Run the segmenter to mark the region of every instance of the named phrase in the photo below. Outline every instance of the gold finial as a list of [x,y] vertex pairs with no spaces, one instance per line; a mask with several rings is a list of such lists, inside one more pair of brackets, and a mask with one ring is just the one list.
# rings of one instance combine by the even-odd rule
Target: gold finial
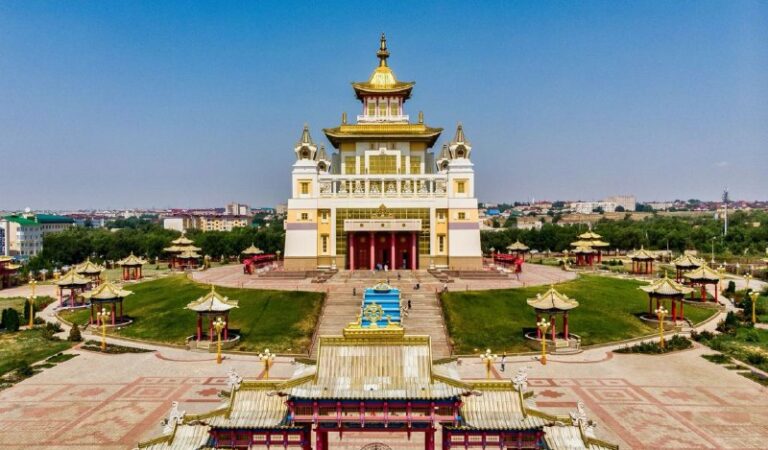
[[389,51],[388,53],[387,47],[385,33],[382,33],[380,40],[380,48],[378,52],[377,51],[377,56],[380,60],[380,67],[387,67],[387,61],[386,61],[389,56]]
[[342,124],[347,124],[347,114],[348,113],[344,112],[342,114]]
[[423,111],[419,111],[418,118],[418,122],[419,124],[423,124],[424,122],[424,116]]

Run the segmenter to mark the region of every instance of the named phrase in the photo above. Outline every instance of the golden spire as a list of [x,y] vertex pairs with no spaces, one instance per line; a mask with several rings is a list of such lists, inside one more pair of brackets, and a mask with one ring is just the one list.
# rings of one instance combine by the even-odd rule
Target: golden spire
[[385,33],[382,32],[380,40],[380,48],[378,52],[377,51],[377,56],[380,60],[379,67],[387,67],[387,58],[389,57],[389,53],[387,49]]

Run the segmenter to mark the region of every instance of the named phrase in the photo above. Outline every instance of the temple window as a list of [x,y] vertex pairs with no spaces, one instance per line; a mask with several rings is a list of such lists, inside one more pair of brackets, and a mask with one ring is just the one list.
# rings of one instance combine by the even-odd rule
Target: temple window
[[369,158],[368,173],[373,174],[393,174],[397,173],[397,157],[394,155],[371,155]]
[[327,234],[323,234],[322,236],[321,234],[322,252],[323,253],[327,253],[328,251],[328,243],[329,237]]
[[300,220],[306,221],[310,219],[309,218],[308,213],[304,212],[300,213]]
[[356,163],[356,157],[352,156],[350,157],[345,157],[344,162],[345,170],[345,174],[356,174],[357,170]]
[[410,174],[420,174],[421,172],[421,158],[417,156],[411,156],[410,159]]
[[445,251],[445,235],[441,235],[438,235],[438,250],[441,254],[442,253]]
[[376,111],[376,105],[374,100],[372,99],[368,99],[367,108],[367,115],[370,116],[374,116]]
[[399,115],[399,104],[398,100],[394,99],[393,98],[390,102],[390,114],[391,116],[395,116]]
[[300,191],[302,195],[308,195],[309,193],[309,182],[300,182]]
[[466,193],[465,192],[465,181],[457,181],[457,193],[462,194]]
[[387,103],[386,99],[380,99],[379,102],[379,116],[386,116],[387,114]]
[[466,213],[464,212],[459,212],[457,216],[459,220],[465,220],[466,218]]

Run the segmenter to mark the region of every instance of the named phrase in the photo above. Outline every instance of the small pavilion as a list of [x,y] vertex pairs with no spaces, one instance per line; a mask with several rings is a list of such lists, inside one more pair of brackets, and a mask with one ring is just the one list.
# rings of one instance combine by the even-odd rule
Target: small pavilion
[[133,280],[138,280],[143,278],[142,268],[147,261],[139,257],[135,256],[132,251],[129,256],[116,262],[118,265],[122,267],[122,280],[126,281]]
[[[540,321],[542,316],[549,316],[551,336],[552,342],[556,341],[557,336],[556,315],[562,315],[563,331],[563,337],[567,342],[570,336],[569,332],[568,317],[568,311],[579,306],[578,301],[558,292],[554,287],[550,287],[550,289],[543,294],[540,293],[534,298],[527,299],[527,303],[535,309],[536,315],[536,324]],[[537,326],[537,338],[541,340],[541,331]]]
[[[706,302],[707,298],[706,287],[710,284],[714,285],[714,300],[716,303],[719,301],[718,284],[721,278],[719,273],[709,267],[705,264],[703,264],[698,268],[684,274],[684,277],[688,279],[691,287],[693,288],[699,285],[700,287],[700,301]],[[691,299],[693,299],[693,292],[691,292]]]
[[677,282],[682,282],[684,273],[698,268],[705,264],[703,260],[691,255],[685,254],[672,261],[672,263],[676,269],[676,276],[675,278]]
[[13,258],[9,256],[4,256],[0,255],[0,289],[2,289],[10,286],[13,278],[17,275],[20,266],[11,262],[13,262]]
[[655,260],[655,256],[641,246],[641,249],[630,254],[629,256],[632,262],[632,268],[631,273],[636,274],[649,274],[653,273],[653,264]]
[[64,307],[64,297],[63,292],[65,289],[69,291],[70,307],[75,307],[78,294],[84,293],[88,288],[91,283],[91,279],[85,277],[78,274],[74,268],[73,268],[54,282],[58,288],[58,296],[60,307]]
[[200,256],[197,252],[201,250],[199,247],[193,246],[194,242],[183,234],[180,237],[172,241],[172,246],[164,249],[164,251],[170,255],[171,259],[170,269],[184,269],[192,267],[197,267]]
[[101,282],[100,276],[105,269],[104,267],[94,263],[88,257],[85,262],[82,263],[75,266],[74,271],[79,275],[86,278],[90,279],[90,283],[92,288],[98,287]]
[[111,326],[124,325],[127,321],[123,313],[123,299],[134,292],[122,289],[110,281],[105,281],[92,291],[83,293],[83,298],[90,301],[90,309],[89,324],[94,325],[101,326],[100,320],[94,310],[97,312],[107,305],[111,311]]
[[[196,341],[199,342],[206,338],[213,343],[216,334],[213,328],[213,324],[216,319],[220,317],[226,322],[226,326],[223,331],[222,340],[229,340],[229,311],[234,308],[238,308],[238,301],[230,299],[215,291],[215,287],[211,284],[211,291],[205,295],[190,303],[185,308],[196,312],[198,316],[196,334]],[[203,333],[203,318],[208,318],[208,331],[207,335]]]
[[594,257],[599,253],[591,247],[586,245],[578,246],[570,253],[576,256],[576,266],[592,266],[594,263],[596,258]]
[[240,253],[246,257],[246,258],[258,255],[264,254],[264,251],[257,247],[256,247],[254,243],[253,243],[248,247]]
[[599,263],[602,261],[602,249],[607,248],[610,244],[601,240],[602,236],[590,230],[577,236],[580,240],[571,243],[571,247],[588,247],[594,249],[596,253],[596,262]]
[[515,241],[515,242],[506,247],[506,248],[511,255],[519,256],[525,258],[526,254],[528,254],[530,250],[528,246],[518,240]]
[[671,315],[670,319],[675,322],[684,319],[683,306],[684,296],[693,292],[694,289],[685,285],[668,278],[666,272],[664,278],[652,281],[649,285],[638,288],[648,293],[649,299],[649,309],[647,318],[656,318],[654,307],[654,301],[657,309],[664,304],[664,300],[668,299],[670,302],[669,310]]

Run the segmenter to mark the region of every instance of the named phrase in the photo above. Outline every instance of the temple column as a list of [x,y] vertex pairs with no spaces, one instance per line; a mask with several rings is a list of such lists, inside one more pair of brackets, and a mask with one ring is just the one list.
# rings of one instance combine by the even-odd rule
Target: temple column
[[719,299],[718,284],[716,283],[714,284],[714,288],[715,296],[714,294],[715,303],[719,303]]
[[228,312],[226,313],[225,314],[225,326],[224,330],[223,335],[225,341],[228,340],[228,331],[230,323],[229,322]]
[[369,244],[370,252],[369,250],[370,256],[369,254],[370,266],[370,270],[375,270],[375,233],[373,232],[369,232],[370,243]]
[[354,271],[355,267],[355,254],[354,237],[354,233],[350,232],[348,234],[348,241],[349,263],[349,267],[350,271]]
[[201,341],[202,329],[202,317],[199,313],[198,315],[197,324],[197,328],[196,332],[197,342]]
[[93,309],[93,302],[91,302],[90,307],[89,325],[92,325],[93,323],[94,318]]
[[115,304],[113,301],[111,304],[111,318],[113,327],[115,326],[116,322],[116,311]]
[[209,319],[209,330],[208,328],[209,334],[209,338],[210,342],[213,342],[214,339],[213,338],[214,331],[213,330],[213,320],[210,316]]
[[425,432],[425,440],[424,438],[425,444],[425,450],[433,450],[435,449],[434,444],[434,436],[435,430],[431,424],[430,424],[428,428]]
[[569,336],[568,319],[568,311],[564,312],[563,321],[563,327],[565,340],[569,340]]
[[554,319],[555,316],[554,315],[550,315],[551,333],[552,338],[553,342],[553,344],[556,338],[556,323]]
[[676,322],[677,320],[676,302],[672,298],[671,305],[671,316],[673,321]]
[[418,249],[417,243],[418,239],[417,236],[417,232],[411,232],[411,270],[417,270],[417,247]]
[[391,246],[390,257],[390,262],[389,266],[390,270],[396,270],[396,254],[395,243],[396,239],[395,234],[396,233],[392,232],[390,234],[390,242]]
[[542,338],[541,330],[538,326],[538,324],[541,320],[541,316],[537,311],[536,316],[536,328],[537,338],[540,339]]

